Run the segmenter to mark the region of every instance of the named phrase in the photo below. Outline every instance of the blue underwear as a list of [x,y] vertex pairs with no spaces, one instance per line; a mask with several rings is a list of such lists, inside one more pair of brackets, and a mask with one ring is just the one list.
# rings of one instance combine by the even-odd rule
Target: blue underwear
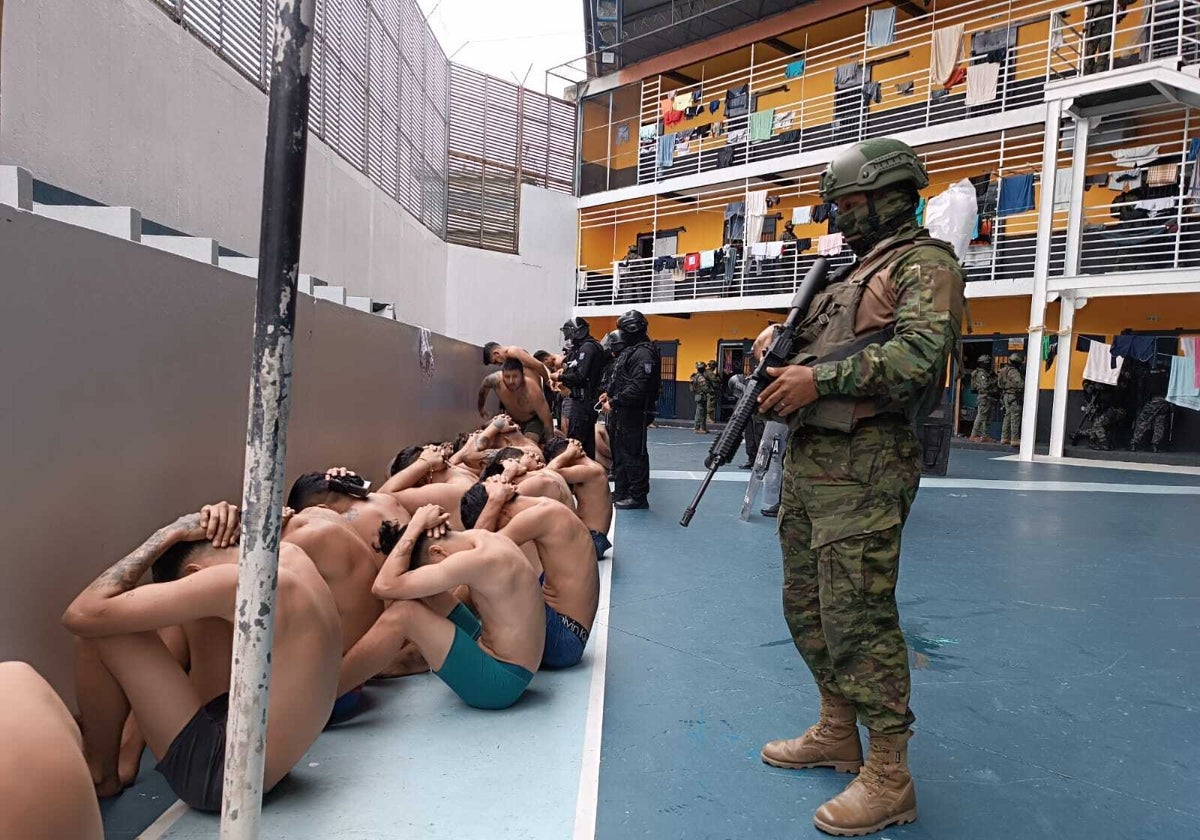
[[590,632],[575,620],[560,614],[547,604],[545,608],[546,618],[546,638],[541,667],[552,669],[566,668],[575,665],[581,660]]
[[613,546],[605,534],[592,530],[590,532],[595,548],[597,561],[603,560],[606,552]]

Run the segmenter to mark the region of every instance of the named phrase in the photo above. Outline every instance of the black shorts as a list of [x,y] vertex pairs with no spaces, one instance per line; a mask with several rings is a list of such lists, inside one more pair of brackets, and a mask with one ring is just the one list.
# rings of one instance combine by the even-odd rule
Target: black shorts
[[156,768],[166,779],[173,792],[188,806],[199,811],[217,812],[221,810],[225,756],[226,721],[228,716],[229,694],[225,693],[215,698],[200,708],[174,739]]

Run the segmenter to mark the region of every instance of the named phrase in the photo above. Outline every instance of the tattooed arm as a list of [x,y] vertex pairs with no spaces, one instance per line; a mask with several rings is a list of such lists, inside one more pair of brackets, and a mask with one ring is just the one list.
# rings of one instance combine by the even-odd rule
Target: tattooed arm
[[478,396],[477,410],[481,418],[487,419],[486,404],[488,392],[497,389],[501,382],[501,375],[498,371],[489,374],[485,376],[481,383]]
[[[156,531],[136,549],[111,566],[91,583],[70,605],[63,616],[64,626],[78,635],[93,636],[132,632],[174,624],[199,616],[191,614],[197,609],[210,616],[213,583],[220,590],[226,577],[236,586],[236,564],[228,564],[233,574],[204,575],[199,583],[181,580],[137,588],[137,583],[157,560],[170,548],[180,542],[211,540],[215,548],[226,547],[235,541],[240,530],[238,510],[230,504],[207,506],[199,513],[187,515]],[[177,588],[190,604],[172,603],[172,592]],[[175,620],[167,620],[176,606],[184,607]],[[146,595],[134,600],[135,591]],[[203,573],[199,572],[192,577],[200,578]]]

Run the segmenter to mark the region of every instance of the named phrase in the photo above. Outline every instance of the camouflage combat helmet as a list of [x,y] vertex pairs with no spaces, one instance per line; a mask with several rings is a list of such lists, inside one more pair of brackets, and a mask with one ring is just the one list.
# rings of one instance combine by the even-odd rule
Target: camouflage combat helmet
[[717,366],[717,364],[715,360],[711,360],[707,363],[708,368],[715,370]]
[[698,361],[695,363],[695,367],[698,372],[703,372],[705,369],[705,363]]
[[1020,366],[1025,364],[1025,357],[1023,353],[1019,352],[1015,352],[1009,356],[1009,363],[1014,366]]
[[890,138],[875,138],[858,142],[835,157],[821,174],[819,188],[822,201],[831,202],[850,193],[873,191],[904,183],[911,183],[915,189],[923,189],[929,182],[927,171],[913,149],[904,142]]
[[981,365],[991,365],[992,361],[992,357],[987,354],[983,354],[978,357],[977,363]]

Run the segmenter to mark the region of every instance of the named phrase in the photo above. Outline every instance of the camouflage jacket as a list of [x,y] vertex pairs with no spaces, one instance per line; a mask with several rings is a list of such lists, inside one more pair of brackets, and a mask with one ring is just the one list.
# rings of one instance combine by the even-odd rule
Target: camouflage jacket
[[997,378],[990,369],[978,368],[971,374],[971,387],[980,397],[995,397],[998,391],[997,384]]
[[[892,404],[915,406],[920,403],[936,378],[944,376],[946,364],[959,339],[964,306],[963,289],[966,274],[950,251],[935,245],[914,243],[891,263],[891,282],[895,290],[893,338],[882,344],[873,344],[845,360],[815,364],[813,368],[818,396],[873,397]],[[886,247],[897,238],[915,236],[915,224],[876,247]]]
[[693,394],[697,396],[706,396],[712,393],[711,385],[707,376],[698,372],[691,376],[690,381]]
[[1023,376],[1018,369],[1010,365],[1003,367],[998,378],[999,389],[1006,395],[1016,394],[1019,395],[1023,394],[1025,385]]

